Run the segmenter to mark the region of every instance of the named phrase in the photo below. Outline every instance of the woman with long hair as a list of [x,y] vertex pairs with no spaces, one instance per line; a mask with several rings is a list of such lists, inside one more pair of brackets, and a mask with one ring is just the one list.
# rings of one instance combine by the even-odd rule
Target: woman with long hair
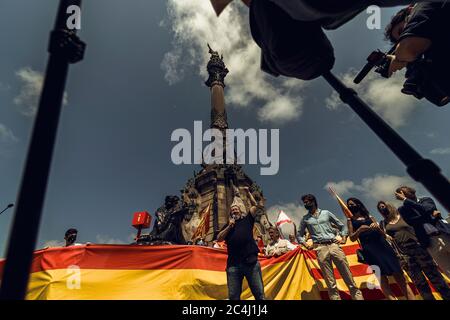
[[347,206],[354,216],[348,219],[349,238],[353,241],[359,240],[362,248],[365,262],[369,265],[378,267],[380,271],[379,279],[382,290],[387,299],[392,300],[396,299],[393,294],[389,283],[388,276],[393,276],[400,288],[404,296],[409,300],[414,300],[415,297],[412,291],[408,286],[399,261],[395,252],[386,240],[386,236],[375,220],[369,213],[367,209],[359,199],[353,198],[347,199]]
[[439,271],[433,259],[426,249],[421,245],[414,231],[414,228],[405,222],[396,208],[391,204],[381,201],[377,205],[378,210],[384,219],[380,224],[381,227],[395,244],[405,258],[406,262],[406,270],[424,300],[435,300],[432,291],[425,276],[427,277],[433,286],[440,294],[444,300],[450,300],[450,289],[442,275]]

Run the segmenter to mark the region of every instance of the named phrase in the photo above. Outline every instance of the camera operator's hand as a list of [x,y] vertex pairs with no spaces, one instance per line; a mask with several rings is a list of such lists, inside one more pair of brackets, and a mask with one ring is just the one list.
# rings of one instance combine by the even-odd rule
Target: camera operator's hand
[[442,215],[440,211],[436,210],[434,210],[432,214],[433,217],[438,219],[442,219]]
[[393,73],[406,67],[408,63],[409,62],[397,60],[399,59],[394,55],[387,55],[387,57],[390,61],[389,67],[388,76],[391,77]]

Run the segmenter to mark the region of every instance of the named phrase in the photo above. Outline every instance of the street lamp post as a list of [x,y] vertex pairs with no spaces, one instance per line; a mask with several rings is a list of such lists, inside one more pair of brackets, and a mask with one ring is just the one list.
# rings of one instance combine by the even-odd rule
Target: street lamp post
[[363,101],[359,98],[355,90],[347,87],[331,72],[327,72],[323,76],[328,83],[338,92],[342,101],[350,106],[351,108],[372,130],[391,150],[407,167],[407,172],[414,180],[418,181],[450,212],[450,183],[448,179],[442,175],[439,167],[429,159],[425,159],[413,148],[394,130],[380,117]]
[[84,55],[85,45],[76,35],[76,30],[70,30],[67,26],[67,21],[69,14],[67,9],[71,6],[81,6],[81,0],[60,0],[54,29],[51,33],[48,50],[49,56],[45,79],[36,116],[17,200],[15,213],[9,238],[6,261],[0,291],[0,299],[21,300],[25,298],[27,289],[31,264],[38,233],[54,147],[62,104],[69,64],[81,61]]

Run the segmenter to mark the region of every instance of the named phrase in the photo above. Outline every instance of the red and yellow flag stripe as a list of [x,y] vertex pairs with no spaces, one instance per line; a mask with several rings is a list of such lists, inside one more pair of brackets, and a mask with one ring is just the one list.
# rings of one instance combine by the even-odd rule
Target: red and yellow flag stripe
[[[27,298],[32,300],[43,299],[53,300],[66,299],[72,300],[109,299],[170,299],[185,300],[227,299],[226,271],[227,250],[196,246],[183,246],[179,245],[163,246],[117,245],[85,245],[65,248],[52,248],[36,251],[33,260]],[[260,256],[266,298],[278,300],[326,299],[328,295],[313,251],[305,251],[299,248],[280,257],[266,258]],[[358,245],[353,244],[344,247],[357,284],[363,288],[363,293],[367,299],[380,299],[385,298],[378,289],[368,291],[364,289],[364,284],[371,275],[367,268],[357,263],[354,253]],[[254,299],[245,281],[242,299]],[[337,273],[338,285],[346,299],[346,288]],[[0,275],[2,272],[4,261],[0,261]]]

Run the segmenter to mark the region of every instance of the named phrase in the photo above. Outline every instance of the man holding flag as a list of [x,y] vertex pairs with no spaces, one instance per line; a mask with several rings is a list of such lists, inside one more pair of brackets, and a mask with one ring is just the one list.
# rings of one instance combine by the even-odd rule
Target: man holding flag
[[[363,300],[362,293],[357,287],[350,270],[349,264],[345,254],[339,244],[345,244],[347,239],[347,228],[334,214],[327,210],[319,209],[315,196],[311,194],[306,194],[301,199],[305,207],[309,212],[302,218],[297,236],[300,243],[304,245],[309,249],[314,249],[317,255],[318,262],[328,289],[329,296],[331,300],[340,300],[340,296],[338,290],[333,267],[333,263],[335,264],[344,281],[348,287],[353,300]],[[309,231],[313,244],[312,246],[306,242],[304,237],[307,229]],[[342,240],[338,241],[333,225],[338,228]]]

